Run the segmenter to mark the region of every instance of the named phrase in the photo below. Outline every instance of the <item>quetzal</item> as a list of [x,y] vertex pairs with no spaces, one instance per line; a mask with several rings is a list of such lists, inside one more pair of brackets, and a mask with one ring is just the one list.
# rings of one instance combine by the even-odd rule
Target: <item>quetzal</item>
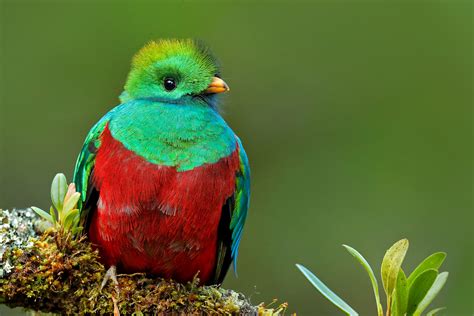
[[112,278],[116,284],[115,269],[125,273],[144,272],[182,282],[190,281],[197,274],[204,285],[221,283],[231,263],[235,266],[240,242],[249,204],[250,174],[248,159],[239,139],[220,115],[217,108],[217,94],[228,91],[228,86],[220,77],[217,62],[203,45],[191,40],[162,40],[150,42],[134,56],[123,92],[120,96],[121,104],[109,111],[90,130],[77,160],[74,173],[76,188],[82,195],[81,203],[84,226],[89,239],[98,249],[102,261],[109,269],[105,279]]

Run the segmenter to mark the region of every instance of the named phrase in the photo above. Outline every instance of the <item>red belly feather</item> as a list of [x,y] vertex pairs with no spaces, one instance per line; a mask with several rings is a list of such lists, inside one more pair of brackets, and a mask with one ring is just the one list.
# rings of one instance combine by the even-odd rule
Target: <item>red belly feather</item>
[[220,159],[217,163],[203,165],[188,171],[178,172],[175,167],[158,166],[133,153],[112,137],[107,126],[101,137],[102,142],[96,158],[93,181],[100,193],[97,209],[92,211],[91,223],[89,229],[89,239],[98,247],[104,265],[117,265],[122,272],[146,272],[183,282],[191,280],[198,271],[202,282],[207,284],[213,276],[216,262],[217,232],[223,204],[235,191],[235,175],[239,167],[239,156],[237,148],[230,156]]

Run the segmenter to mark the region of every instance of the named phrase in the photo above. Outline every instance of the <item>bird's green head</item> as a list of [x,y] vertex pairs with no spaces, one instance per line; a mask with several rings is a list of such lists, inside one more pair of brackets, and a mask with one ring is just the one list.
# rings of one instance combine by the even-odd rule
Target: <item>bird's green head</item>
[[220,78],[217,62],[208,49],[201,44],[191,40],[161,40],[151,42],[146,45],[134,56],[129,74],[125,86],[125,90],[121,97],[122,102],[133,99],[146,98],[152,98],[164,101],[176,102],[186,97],[199,97],[207,101],[212,100],[215,94],[228,91],[228,85]]

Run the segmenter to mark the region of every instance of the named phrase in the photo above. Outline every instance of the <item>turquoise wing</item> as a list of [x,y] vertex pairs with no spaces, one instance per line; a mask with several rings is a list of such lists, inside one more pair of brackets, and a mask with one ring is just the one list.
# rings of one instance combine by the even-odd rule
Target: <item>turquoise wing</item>
[[111,112],[109,112],[93,126],[86,137],[81,151],[77,159],[74,171],[73,182],[75,183],[77,192],[81,193],[81,198],[79,202],[79,208],[81,211],[81,221],[83,225],[85,221],[91,201],[91,199],[96,191],[91,181],[94,167],[96,154],[101,144],[100,136],[110,119]]
[[247,215],[250,199],[250,170],[248,158],[239,138],[238,139],[240,158],[240,172],[237,174],[236,181],[235,204],[231,219],[230,227],[232,234],[231,254],[233,261],[234,271],[236,272],[238,252],[238,249],[240,242],[244,225]]
[[220,284],[223,280],[228,269],[233,262],[234,272],[237,273],[237,264],[238,250],[249,206],[250,194],[250,171],[248,159],[240,140],[237,137],[240,162],[240,166],[236,176],[236,186],[234,194],[228,199],[223,208],[218,232],[219,238],[215,275],[213,283]]

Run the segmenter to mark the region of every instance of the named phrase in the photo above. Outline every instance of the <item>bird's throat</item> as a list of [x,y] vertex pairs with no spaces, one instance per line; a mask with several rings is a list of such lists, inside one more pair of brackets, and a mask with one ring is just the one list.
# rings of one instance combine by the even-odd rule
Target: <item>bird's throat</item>
[[200,104],[175,104],[159,102],[148,100],[135,100],[127,103],[116,111],[110,121],[109,126],[112,136],[127,148],[150,162],[160,165],[176,167],[180,171],[190,170],[206,163],[213,163],[231,154],[235,149],[235,138],[225,122],[213,108]]

